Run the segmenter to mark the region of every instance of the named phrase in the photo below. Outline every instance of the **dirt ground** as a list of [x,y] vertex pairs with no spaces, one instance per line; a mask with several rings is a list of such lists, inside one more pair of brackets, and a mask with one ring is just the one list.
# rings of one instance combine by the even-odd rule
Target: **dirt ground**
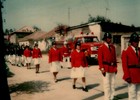
[[[41,60],[41,62],[40,73],[36,74],[35,72],[35,68],[36,67],[32,66],[32,69],[28,69],[25,67],[19,67],[8,64],[10,71],[12,72],[11,77],[8,77],[8,81],[11,98],[11,100],[103,100],[104,95],[103,90],[102,77],[100,72],[98,69],[98,65],[90,66],[87,70],[86,76],[87,86],[89,90],[90,91],[86,92],[82,91],[82,84],[81,79],[78,79],[76,85],[77,89],[72,89],[72,80],[70,77],[70,70],[72,69],[62,68],[60,71],[58,75],[58,82],[56,83],[54,83],[52,73],[49,72],[48,56],[45,54]],[[122,72],[121,63],[119,59],[118,70],[119,70],[116,79],[116,100],[127,100],[128,96],[127,91],[127,87],[126,83],[122,80]]]

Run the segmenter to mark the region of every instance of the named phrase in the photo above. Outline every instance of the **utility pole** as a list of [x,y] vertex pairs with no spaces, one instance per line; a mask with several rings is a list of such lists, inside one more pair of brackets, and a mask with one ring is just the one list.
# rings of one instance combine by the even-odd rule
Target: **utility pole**
[[109,8],[106,8],[106,10],[105,17],[108,18],[108,14]]
[[8,84],[7,77],[6,67],[4,57],[4,49],[5,51],[4,42],[4,36],[3,27],[2,12],[3,4],[2,6],[3,0],[0,0],[0,100],[11,100],[9,92]]

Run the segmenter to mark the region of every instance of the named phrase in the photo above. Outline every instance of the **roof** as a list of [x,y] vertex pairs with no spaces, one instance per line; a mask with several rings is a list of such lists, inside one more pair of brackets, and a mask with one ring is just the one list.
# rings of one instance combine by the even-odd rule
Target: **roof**
[[140,31],[140,27],[136,27],[132,26],[124,25],[120,23],[118,24],[119,23],[107,22],[95,22],[91,23],[85,23],[80,25],[68,27],[68,31],[70,31],[76,29],[87,27],[91,25],[93,25],[97,24],[101,25],[102,31],[107,32],[129,32]]
[[40,31],[36,31],[38,32],[35,32],[29,35],[24,37],[25,38],[18,39],[18,42],[32,40],[37,40],[42,39],[39,37],[41,37],[48,32]]
[[52,37],[54,37],[56,33],[55,30],[55,28],[50,31],[46,33],[39,37],[39,39],[44,39]]
[[17,32],[35,32],[35,28],[34,30],[33,28],[29,26],[25,26],[23,27],[18,30],[15,31]]
[[87,27],[91,25],[99,24],[101,22],[94,22],[90,23],[86,23],[74,26],[68,27],[69,32],[71,30],[72,30],[80,28]]
[[102,31],[107,32],[129,32],[140,31],[140,28],[132,26],[124,25],[120,23],[121,24],[116,23],[106,22],[102,22],[100,23],[102,30]]

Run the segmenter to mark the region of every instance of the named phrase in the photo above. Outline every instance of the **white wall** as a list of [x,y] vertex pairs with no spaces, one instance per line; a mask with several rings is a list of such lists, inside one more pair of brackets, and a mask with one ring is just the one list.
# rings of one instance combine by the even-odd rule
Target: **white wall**
[[89,24],[89,27],[90,31],[94,33],[94,35],[98,37],[99,41],[101,41],[101,32],[102,34],[101,30],[101,26],[98,24]]

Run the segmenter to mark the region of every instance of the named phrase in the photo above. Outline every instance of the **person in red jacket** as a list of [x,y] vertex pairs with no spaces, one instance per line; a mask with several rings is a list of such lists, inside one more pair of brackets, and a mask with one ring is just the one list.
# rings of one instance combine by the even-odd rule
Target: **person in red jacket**
[[128,90],[129,100],[140,100],[140,48],[138,48],[139,39],[139,35],[136,33],[132,33],[130,37],[130,41],[129,39],[130,44],[126,49],[125,51],[124,49],[121,56],[122,62],[123,73],[124,72],[123,78],[128,84]]
[[59,50],[56,46],[56,42],[54,40],[52,43],[52,47],[49,51],[49,60],[48,60],[50,64],[50,72],[52,72],[54,77],[54,81],[55,83],[59,80],[57,80],[57,75],[59,71],[61,68],[61,64],[60,63],[62,60],[60,48]]
[[115,45],[111,44],[111,40],[112,36],[110,33],[105,33],[103,39],[104,42],[103,45],[100,46],[98,50],[98,57],[99,69],[101,72],[103,76],[104,94],[105,94],[104,99],[107,100],[113,100],[115,92],[115,78],[117,71],[116,51],[114,46]]
[[32,57],[31,59],[32,53],[32,52],[29,48],[29,46],[26,46],[24,51],[23,54],[25,58],[25,62],[28,70],[29,69],[31,68],[30,65],[31,67],[31,63]]
[[82,78],[83,86],[83,91],[88,92],[88,90],[86,86],[86,85],[85,70],[86,72],[85,68],[89,66],[88,65],[85,54],[80,50],[81,48],[81,44],[82,43],[78,42],[75,44],[75,48],[71,53],[71,67],[72,65],[71,74],[71,78],[73,78],[73,89],[76,89],[76,82],[77,78]]
[[36,43],[33,49],[32,53],[32,57],[34,61],[34,65],[36,66],[36,73],[39,73],[40,63],[40,59],[42,56],[41,50],[38,48],[38,44]]
[[62,58],[63,58],[62,66],[67,68],[71,68],[70,57],[70,49],[68,45],[67,41],[64,41],[64,44],[61,49]]

